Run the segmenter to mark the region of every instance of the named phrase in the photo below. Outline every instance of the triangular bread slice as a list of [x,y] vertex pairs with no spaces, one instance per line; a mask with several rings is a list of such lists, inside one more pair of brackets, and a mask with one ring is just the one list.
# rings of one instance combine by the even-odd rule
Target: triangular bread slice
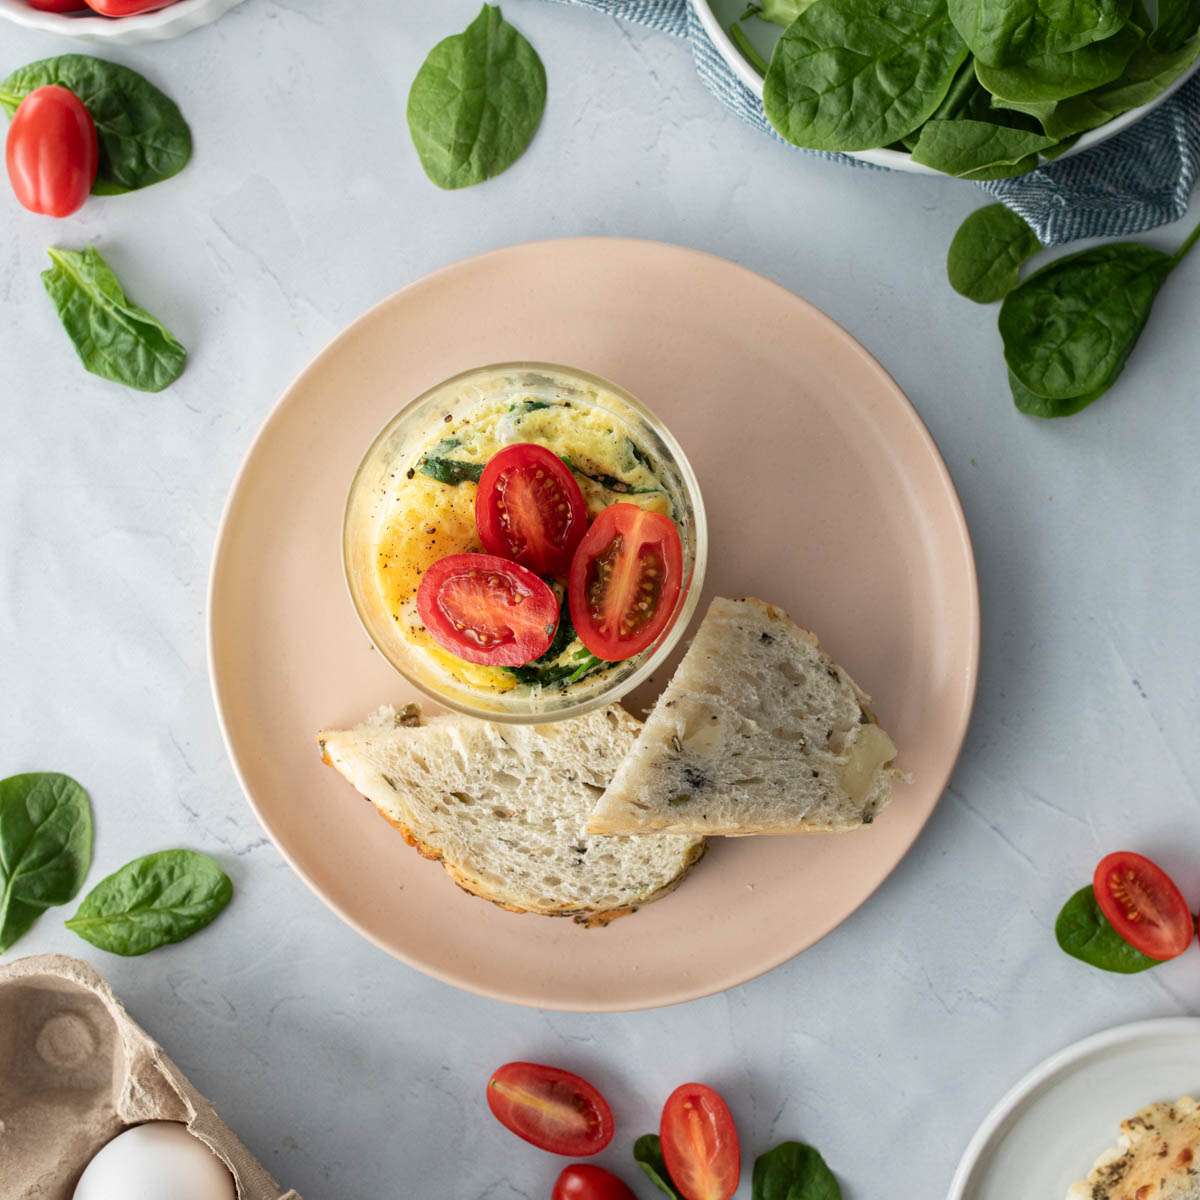
[[595,807],[587,829],[597,835],[657,831],[733,836],[845,831],[870,823],[891,800],[896,748],[868,710],[869,697],[819,649],[816,637],[792,622],[785,613],[755,598],[714,600],[689,649],[646,722],[634,748]]
[[502,725],[460,716],[436,716],[423,723],[417,705],[399,711],[387,706],[355,729],[325,731],[317,736],[323,755],[423,856],[440,861],[453,880],[466,890],[512,911],[574,917],[584,924],[601,925],[671,891],[703,853],[704,839],[693,835],[593,839],[586,831],[587,817],[635,740],[641,724],[617,705],[574,719],[546,725]]

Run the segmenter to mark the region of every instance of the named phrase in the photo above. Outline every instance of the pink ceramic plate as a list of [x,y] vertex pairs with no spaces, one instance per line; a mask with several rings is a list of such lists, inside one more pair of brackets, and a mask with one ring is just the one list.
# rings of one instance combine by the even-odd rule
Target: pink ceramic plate
[[[971,545],[953,485],[928,433],[898,387],[855,341],[824,315],[777,285],[723,259],[663,244],[583,238],[513,247],[446,268],[394,295],[361,318],[325,350],[283,396],[252,447],[230,499],[214,562],[210,599],[210,663],[217,708],[236,770],[259,818],[291,864],[336,913],[385,950],[439,979],[497,998],[553,1009],[622,1010],[680,1002],[734,986],[782,963],[830,931],[868,897],[903,856],[938,802],[965,735],[976,682],[980,614]],[[849,835],[717,841],[678,892],[603,930],[588,931],[568,921],[507,913],[458,891],[437,865],[419,858],[318,756],[313,734],[322,727],[355,723],[380,704],[417,698],[366,641],[341,575],[340,529],[347,488],[366,446],[399,407],[443,378],[477,365],[518,359],[573,364],[618,382],[650,406],[673,429],[699,475],[711,526],[707,593],[754,594],[788,608],[869,691],[912,779],[874,826]],[[635,712],[650,701],[661,678],[632,700]]]

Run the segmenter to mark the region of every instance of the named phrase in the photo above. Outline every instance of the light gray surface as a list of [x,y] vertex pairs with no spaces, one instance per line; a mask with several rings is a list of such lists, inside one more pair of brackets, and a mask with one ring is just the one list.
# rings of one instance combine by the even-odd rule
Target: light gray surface
[[[971,185],[855,171],[807,160],[746,130],[704,93],[681,44],[574,9],[510,0],[504,10],[538,45],[551,80],[546,121],[530,153],[504,177],[463,193],[440,193],[423,179],[402,121],[406,89],[425,50],[474,14],[474,2],[250,0],[214,26],[178,41],[115,54],[167,86],[193,123],[197,157],[182,177],[136,195],[95,201],[65,223],[27,215],[0,185],[0,682],[4,697],[4,771],[68,770],[91,790],[98,820],[93,882],[134,855],[178,843],[210,850],[228,866],[239,892],[220,922],[193,941],[136,961],[103,956],[46,916],[18,950],[75,952],[92,961],[269,1167],[308,1199],[546,1196],[560,1164],[508,1136],[485,1112],[482,1082],[500,1061],[524,1057],[573,1065],[605,1088],[619,1116],[618,1143],[602,1158],[638,1186],[625,1151],[675,1084],[696,1076],[723,1089],[740,1122],[747,1157],[788,1136],[813,1141],[838,1171],[847,1200],[943,1196],[963,1144],[1000,1092],[1042,1056],[1081,1035],[1129,1019],[1196,1011],[1200,954],[1137,978],[1103,977],[1060,955],[1050,933],[1056,910],[1104,852],[1125,844],[1157,855],[1200,900],[1197,596],[1200,592],[1197,387],[1200,259],[1173,278],[1118,392],[1081,417],[1049,425],[1019,417],[1007,398],[994,314],[955,297],[944,280],[943,253],[955,225],[981,198]],[[573,234],[631,234],[709,249],[774,277],[838,319],[885,363],[931,426],[961,491],[978,554],[985,614],[983,670],[975,722],[951,790],[912,854],[865,909],[811,951],[757,983],[681,1008],[627,1016],[566,1016],[514,1009],[450,990],[387,958],[341,924],[295,877],[259,829],[229,769],[211,708],[204,658],[204,589],[222,502],[251,436],[284,386],[330,337],[376,300],[441,264],[512,242]],[[38,281],[46,244],[97,241],[137,298],[163,317],[193,351],[181,383],[160,397],[126,392],[81,372]],[[70,48],[0,27],[1,69]]]

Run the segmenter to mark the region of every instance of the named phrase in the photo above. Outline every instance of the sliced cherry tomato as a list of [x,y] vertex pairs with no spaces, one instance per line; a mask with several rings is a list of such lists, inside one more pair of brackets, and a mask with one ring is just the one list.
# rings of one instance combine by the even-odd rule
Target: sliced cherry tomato
[[591,1164],[574,1164],[565,1168],[560,1174],[553,1188],[551,1200],[637,1200],[636,1196],[624,1182],[609,1171]]
[[570,1157],[589,1157],[603,1150],[613,1138],[614,1124],[611,1109],[602,1094],[592,1085],[577,1075],[554,1067],[525,1062],[513,1062],[500,1067],[487,1084],[487,1100],[493,1115],[514,1134],[543,1150]]
[[1094,873],[1093,890],[1099,907],[1124,941],[1147,956],[1161,961],[1176,957],[1188,948],[1196,932],[1194,920],[1178,887],[1164,871],[1148,858],[1130,851],[1119,851],[1102,858]]
[[425,572],[418,590],[417,608],[427,630],[441,646],[470,663],[501,666],[519,666],[539,658],[550,646],[559,620],[559,606],[553,591],[543,580],[522,565],[488,554],[457,554],[438,560]]
[[82,0],[26,0],[27,4],[36,10],[57,13],[66,13],[80,11],[87,8]]
[[176,0],[86,0],[89,7],[98,14],[109,17],[122,17],[164,8],[173,4]]
[[526,443],[508,446],[493,456],[483,471],[476,496],[476,524],[483,546],[491,553],[517,561],[541,575],[565,578],[574,550],[586,532],[588,516],[583,495],[569,468],[557,455],[540,445]]
[[672,1181],[686,1200],[729,1200],[737,1190],[740,1174],[740,1143],[731,1113],[723,1098],[713,1088],[697,1083],[687,1083],[676,1089],[667,1100],[661,1118],[660,1135],[663,1158]]
[[668,517],[646,511],[633,504],[619,503],[602,510],[581,542],[572,561],[568,585],[569,611],[577,632],[587,649],[605,661],[620,661],[636,655],[657,639],[670,620],[682,583],[682,549],[678,530]]
[[81,100],[65,87],[47,84],[32,91],[23,99],[12,120],[6,141],[6,164],[13,190],[19,202],[32,212],[63,218],[78,210],[88,197],[98,170],[98,143],[93,119]]

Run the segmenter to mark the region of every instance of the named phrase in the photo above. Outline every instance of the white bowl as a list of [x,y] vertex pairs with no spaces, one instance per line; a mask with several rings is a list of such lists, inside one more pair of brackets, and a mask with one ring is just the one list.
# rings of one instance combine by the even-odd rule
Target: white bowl
[[108,18],[92,14],[61,14],[39,11],[21,0],[0,0],[0,17],[27,28],[77,39],[117,45],[132,45],[178,37],[215,20],[243,0],[180,0],[160,10],[119,18]]
[[[745,0],[690,0],[700,21],[721,55],[737,76],[758,98],[762,96],[762,80],[742,55],[726,32],[725,24],[738,18],[745,9]],[[1113,120],[1083,134],[1059,159],[1065,159],[1103,142],[1123,131],[1164,102],[1200,69],[1200,61],[1148,104],[1129,110]],[[881,148],[846,153],[855,159],[896,170],[931,175],[944,174],[916,161],[906,152]],[[762,21],[746,22],[746,28],[756,25],[763,27],[763,35],[755,39],[760,49],[767,48],[764,57],[770,57],[769,45],[773,45],[780,33]]]

